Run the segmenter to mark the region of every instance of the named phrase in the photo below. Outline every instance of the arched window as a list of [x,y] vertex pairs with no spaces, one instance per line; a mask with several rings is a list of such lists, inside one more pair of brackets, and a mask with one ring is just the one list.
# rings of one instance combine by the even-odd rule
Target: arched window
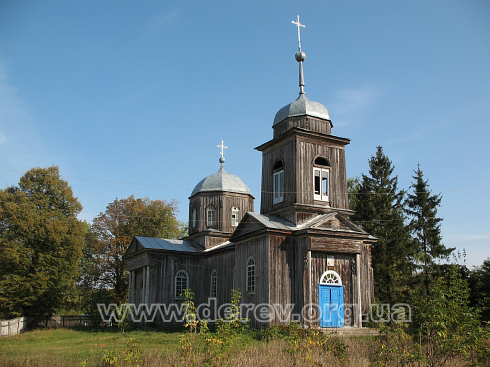
[[321,157],[317,157],[314,162],[313,173],[313,180],[314,200],[329,201],[329,163],[326,158]]
[[273,204],[279,203],[283,201],[284,195],[284,167],[283,162],[280,160],[275,163],[273,170]]
[[247,274],[246,279],[246,291],[249,292],[255,292],[255,261],[253,257],[249,257],[247,261],[247,266],[246,270]]
[[192,214],[192,228],[196,228],[197,226],[197,212],[196,208],[194,208]]
[[337,285],[342,285],[342,282],[340,277],[338,273],[334,271],[331,270],[324,272],[320,279],[320,284]]
[[214,228],[216,225],[216,210],[214,206],[209,206],[207,209],[207,227],[212,228]]
[[210,297],[215,298],[217,297],[217,273],[216,269],[213,269],[211,273],[210,282]]
[[232,209],[231,220],[231,225],[233,226],[237,226],[239,222],[239,209],[237,207],[233,207]]
[[188,288],[188,275],[186,271],[184,270],[180,270],[176,273],[175,280],[175,287],[174,298],[177,299],[182,299],[183,295],[183,291]]

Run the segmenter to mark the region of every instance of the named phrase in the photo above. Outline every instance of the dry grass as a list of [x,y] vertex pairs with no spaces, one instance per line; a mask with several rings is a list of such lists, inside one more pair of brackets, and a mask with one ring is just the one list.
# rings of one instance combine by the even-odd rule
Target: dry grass
[[[17,336],[0,339],[0,367],[28,367],[61,366],[66,367],[101,366],[106,350],[120,351],[126,344],[130,337],[139,340],[144,360],[143,366],[150,367],[182,366],[186,367],[206,365],[225,365],[237,367],[308,366],[344,366],[367,367],[372,362],[377,346],[376,340],[371,337],[347,337],[341,338],[348,348],[343,358],[338,358],[324,348],[316,346],[309,347],[304,345],[293,353],[288,352],[288,343],[283,339],[275,339],[268,342],[255,340],[251,335],[241,336],[236,348],[232,350],[220,360],[211,357],[198,347],[183,357],[180,351],[179,334],[159,331],[135,331],[126,333],[108,332],[92,332],[65,330],[36,331]],[[453,360],[447,365],[453,367],[465,366],[461,360]]]

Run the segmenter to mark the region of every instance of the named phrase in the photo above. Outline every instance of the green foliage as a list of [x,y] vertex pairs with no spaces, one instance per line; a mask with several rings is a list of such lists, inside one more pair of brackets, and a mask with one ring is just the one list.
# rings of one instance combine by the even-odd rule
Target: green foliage
[[379,324],[379,329],[381,336],[378,337],[378,342],[372,356],[372,367],[405,366],[419,366],[424,360],[420,346],[408,332],[408,324],[404,323],[394,322],[388,325]]
[[158,200],[151,200],[147,198],[141,199],[131,196],[126,199],[117,199],[106,207],[106,211],[95,218],[91,230],[91,236],[86,244],[87,256],[92,261],[93,282],[95,286],[99,287],[103,286],[113,290],[115,303],[123,303],[127,296],[128,278],[123,260],[123,256],[127,250],[134,236],[141,236],[171,238],[177,238],[182,232],[175,215],[177,208],[177,203]]
[[126,347],[122,348],[118,351],[114,350],[106,350],[105,355],[103,359],[102,367],[107,367],[111,366],[118,367],[139,367],[143,365],[142,351],[138,344],[138,341],[134,338],[129,338],[128,342]]
[[482,309],[481,320],[488,322],[490,321],[490,257],[483,261],[483,265],[475,268],[469,275],[469,279],[471,292],[470,296],[471,304]]
[[435,260],[440,259],[447,258],[454,248],[447,249],[442,243],[441,231],[440,224],[443,220],[437,217],[437,210],[440,205],[442,199],[440,195],[431,195],[429,188],[428,182],[424,177],[419,164],[413,178],[416,181],[412,183],[413,194],[408,194],[405,204],[406,206],[405,210],[410,219],[409,227],[411,232],[415,249],[414,258],[417,268],[422,269],[422,274],[424,287],[424,291],[429,294],[430,285],[436,266]]
[[46,168],[33,168],[21,177],[18,187],[10,187],[0,191],[0,317],[31,316],[43,316],[53,314],[61,305],[72,287],[77,273],[78,263],[82,253],[83,239],[85,234],[83,224],[76,218],[82,208],[67,182],[61,179],[58,167],[54,166]]
[[461,276],[458,266],[454,265],[449,267],[446,274],[435,279],[430,291],[430,297],[414,297],[415,309],[419,311],[415,313],[414,327],[418,332],[427,365],[432,366],[445,366],[451,358],[459,356],[466,358],[471,365],[480,365],[483,359],[490,356],[490,351],[486,342],[490,337],[489,331],[481,327],[479,321],[479,311],[471,308],[469,304],[469,288],[467,283]]
[[369,233],[379,239],[372,247],[372,260],[374,276],[375,295],[383,302],[395,303],[403,299],[403,294],[407,289],[407,281],[412,273],[412,263],[410,259],[414,252],[410,234],[404,222],[403,202],[405,193],[398,189],[398,176],[392,176],[394,169],[392,163],[384,154],[381,147],[377,147],[376,155],[369,160],[369,176],[363,174],[358,186],[354,182],[354,188],[357,189],[357,200],[351,201],[352,209],[356,211],[353,220]]

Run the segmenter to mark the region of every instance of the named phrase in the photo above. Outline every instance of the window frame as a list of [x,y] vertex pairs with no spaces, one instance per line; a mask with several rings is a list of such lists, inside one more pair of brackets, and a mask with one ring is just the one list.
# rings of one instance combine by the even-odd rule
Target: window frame
[[256,285],[256,278],[255,273],[256,265],[255,261],[253,257],[249,257],[247,260],[246,267],[246,292],[247,294],[251,294],[255,293]]
[[[180,268],[175,275],[174,280],[174,299],[179,300],[179,299],[183,299],[182,294],[184,290],[189,288],[189,276],[186,270],[181,269]],[[185,288],[182,284],[178,287],[178,283],[179,279],[185,279]],[[178,289],[180,286],[180,293],[178,293]]]
[[322,201],[329,202],[330,192],[330,165],[327,159],[322,157],[318,157],[314,160],[312,172],[313,188],[313,196],[315,201]]
[[[211,205],[207,207],[206,212],[206,224],[207,228],[216,228],[217,224],[216,215],[217,217],[217,212],[216,208],[212,205]],[[212,217],[213,221],[211,223],[210,218],[210,213],[213,213]]]
[[210,298],[217,298],[218,285],[217,281],[218,279],[217,270],[215,269],[213,269],[211,273],[210,280]]
[[192,228],[197,228],[197,209],[195,208],[193,208],[192,217]]
[[272,190],[273,204],[277,204],[283,202],[284,198],[284,165],[282,160],[278,160],[274,165],[272,176]]
[[238,207],[232,207],[231,212],[231,226],[234,227],[238,226],[239,222],[239,218],[240,212]]

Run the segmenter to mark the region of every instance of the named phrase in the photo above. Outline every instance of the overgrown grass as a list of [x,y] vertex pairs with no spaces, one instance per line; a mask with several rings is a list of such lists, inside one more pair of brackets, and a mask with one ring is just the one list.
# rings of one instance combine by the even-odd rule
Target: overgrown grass
[[[143,360],[142,366],[151,367],[164,366],[218,366],[225,365],[237,367],[254,366],[346,366],[369,367],[375,360],[380,341],[373,337],[329,337],[342,339],[337,344],[334,339],[327,340],[335,347],[329,347],[322,343],[323,336],[310,333],[292,333],[286,328],[278,327],[260,331],[249,331],[238,335],[238,339],[224,359],[210,360],[208,351],[196,344],[191,353],[183,354],[181,340],[186,333],[179,329],[170,330],[164,329],[135,330],[122,333],[116,330],[93,331],[62,329],[38,330],[15,336],[0,338],[0,367],[33,367],[56,366],[93,367],[109,366],[103,362],[109,351],[118,356],[120,362],[128,352],[129,339],[136,340]],[[454,359],[449,362],[448,366],[456,367],[465,365],[462,360]],[[125,362],[118,366],[135,366],[138,364]],[[335,344],[340,347],[336,354]],[[210,337],[217,334],[210,332]],[[415,366],[420,364],[406,364]]]

